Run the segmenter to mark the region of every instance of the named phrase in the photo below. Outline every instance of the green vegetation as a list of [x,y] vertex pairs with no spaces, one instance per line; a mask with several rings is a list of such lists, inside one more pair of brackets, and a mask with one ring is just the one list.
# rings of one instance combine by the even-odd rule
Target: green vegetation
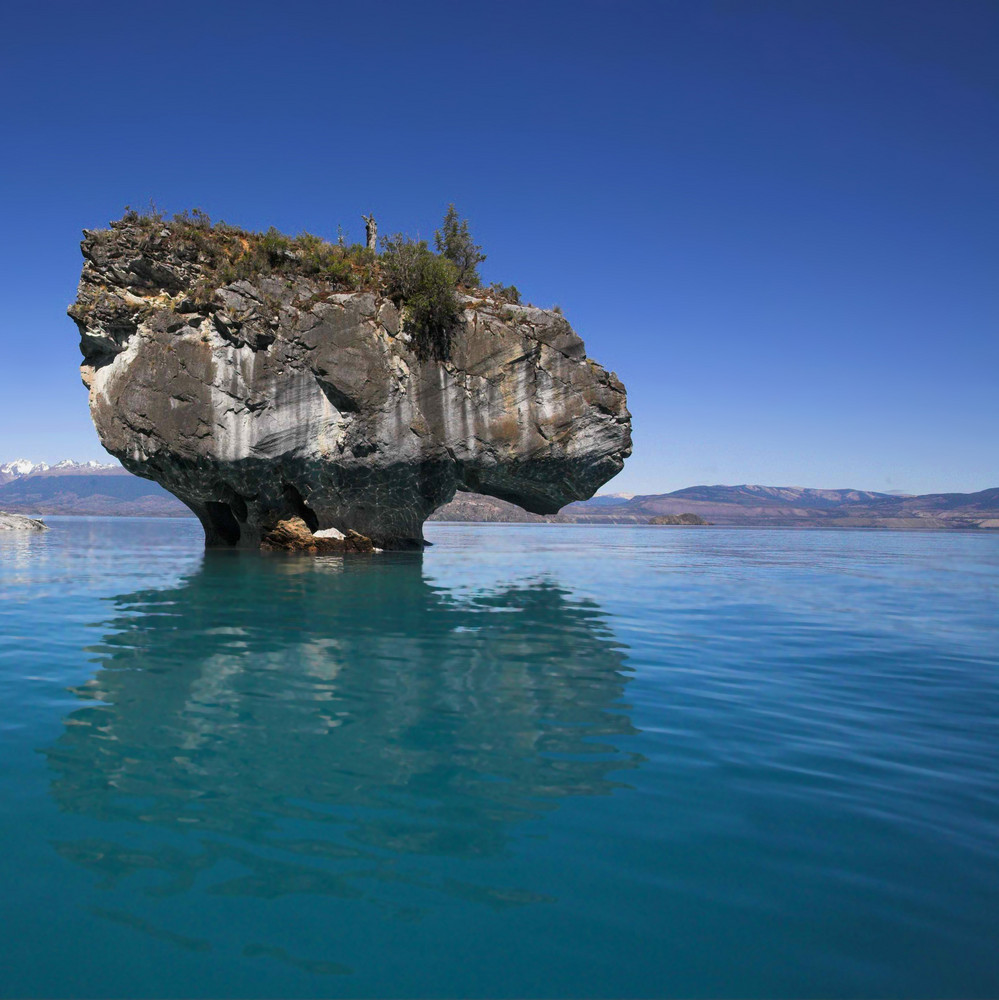
[[455,293],[458,285],[458,268],[448,259],[433,253],[425,241],[415,241],[401,233],[382,240],[383,253],[380,259],[388,293],[403,309],[405,331],[412,334],[415,351],[423,358],[446,359],[450,354],[452,339],[462,322],[462,310]]
[[505,286],[497,282],[493,282],[489,287],[489,291],[494,297],[502,299],[509,303],[517,305],[521,304],[521,297],[519,291],[515,285]]
[[449,207],[442,224],[442,229],[435,232],[435,243],[438,253],[453,263],[456,269],[458,282],[468,288],[474,288],[480,286],[480,278],[477,271],[477,265],[487,259],[481,252],[481,246],[475,245],[470,234],[467,220],[461,220],[452,202]]
[[353,290],[377,285],[376,255],[361,245],[332,244],[315,235],[305,232],[291,238],[272,227],[262,234],[227,225],[224,221],[213,222],[204,211],[197,209],[176,214],[169,222],[152,204],[149,210],[141,213],[127,206],[121,222],[138,227],[144,232],[144,246],[151,251],[164,250],[181,259],[199,263],[203,276],[194,292],[211,296],[216,288],[235,281],[251,279],[263,275],[301,275],[320,278],[331,286],[331,290]]
[[[169,221],[153,203],[142,213],[127,206],[121,222],[142,230],[142,246],[152,254],[165,253],[196,266],[200,277],[190,292],[190,301],[201,309],[210,306],[219,288],[239,280],[249,280],[265,275],[315,278],[328,288],[318,292],[308,301],[316,302],[332,292],[368,289],[389,295],[403,311],[403,330],[412,337],[413,347],[422,358],[446,359],[461,327],[463,310],[456,293],[481,287],[477,266],[487,258],[473,240],[467,223],[451,204],[435,237],[436,252],[424,241],[400,234],[381,239],[381,254],[359,244],[347,245],[341,227],[335,244],[306,231],[293,238],[272,227],[261,234],[212,220],[199,208],[175,214]],[[487,296],[513,305],[521,302],[518,288],[495,283],[488,288]]]

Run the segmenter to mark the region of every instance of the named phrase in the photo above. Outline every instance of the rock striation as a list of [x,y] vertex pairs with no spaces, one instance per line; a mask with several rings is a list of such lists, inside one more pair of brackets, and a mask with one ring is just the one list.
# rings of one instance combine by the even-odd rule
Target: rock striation
[[[631,450],[630,421],[622,382],[590,359],[566,320],[557,312],[511,304],[484,292],[460,295],[464,321],[446,358],[424,356],[406,329],[406,308],[381,291],[375,266],[359,287],[347,291],[303,267],[262,268],[258,274],[219,267],[212,230],[194,231],[187,225],[126,218],[101,231],[85,231],[81,247],[85,260],[76,301],[68,311],[79,327],[90,410],[103,445],[129,471],[162,484],[200,517],[208,545],[257,546],[281,522],[298,517],[312,533],[326,529],[359,533],[381,548],[419,548],[425,519],[462,489],[497,497],[539,514],[553,513],[572,500],[586,499],[619,470]],[[252,235],[226,229],[227,246],[248,247]]]

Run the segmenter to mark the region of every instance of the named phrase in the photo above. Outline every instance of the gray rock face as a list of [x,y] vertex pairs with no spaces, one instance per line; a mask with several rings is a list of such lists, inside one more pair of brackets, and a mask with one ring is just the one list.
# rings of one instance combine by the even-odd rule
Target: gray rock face
[[160,483],[190,507],[203,522],[207,545],[259,546],[262,535],[280,521],[300,516],[310,528],[360,532],[382,548],[421,546],[423,521],[460,488],[499,497],[537,513],[553,513],[572,500],[588,498],[621,468],[632,447],[625,391],[618,378],[587,358],[583,344],[559,313],[464,296],[464,326],[446,360],[421,359],[414,350],[399,307],[376,290],[335,293],[319,277],[282,273],[216,284],[203,256],[180,242],[169,225],[157,230],[119,221],[108,231],[86,232],[82,247],[85,260],[77,300],[69,311],[81,331],[82,378],[90,393],[90,410],[103,445],[132,472]]
[[43,521],[27,517],[22,515],[0,512],[0,531],[43,531],[48,530],[48,527]]

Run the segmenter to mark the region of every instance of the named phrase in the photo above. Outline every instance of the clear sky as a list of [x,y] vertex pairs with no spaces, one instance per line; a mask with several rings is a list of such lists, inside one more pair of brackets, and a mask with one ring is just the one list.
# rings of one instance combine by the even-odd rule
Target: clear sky
[[635,454],[607,490],[661,492],[701,483],[754,483],[912,491],[972,491],[999,484],[999,4],[991,0],[838,0],[393,2],[75,2],[8,5],[1,42],[4,219],[0,271],[3,390],[0,394],[0,459],[102,458],[78,375],[78,337],[65,313],[79,278],[79,234],[152,199],[169,213],[193,206],[245,227],[363,236],[362,212],[374,211],[381,230],[430,235],[453,200],[488,254],[483,277],[514,284],[536,305],[560,304],[596,359],[623,377],[634,419]]

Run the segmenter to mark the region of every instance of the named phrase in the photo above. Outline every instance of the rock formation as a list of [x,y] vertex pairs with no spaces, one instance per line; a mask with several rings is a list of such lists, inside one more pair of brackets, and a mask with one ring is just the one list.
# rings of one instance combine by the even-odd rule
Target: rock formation
[[0,531],[43,531],[48,530],[48,526],[42,521],[21,515],[7,513],[0,511]]
[[260,545],[261,549],[268,551],[306,552],[310,554],[370,553],[375,550],[369,538],[349,530],[346,535],[333,528],[314,533],[300,517],[293,517],[282,521],[264,533]]
[[84,231],[84,263],[77,300],[68,310],[81,332],[82,375],[101,442],[130,471],[163,484],[201,518],[208,545],[257,546],[278,523],[299,516],[311,532],[331,528],[358,532],[383,549],[419,547],[424,519],[461,489],[505,499],[536,513],[552,513],[575,499],[585,499],[620,470],[631,449],[630,421],[622,382],[586,357],[583,344],[560,313],[508,303],[483,291],[460,295],[464,321],[447,358],[426,357],[407,329],[407,308],[385,295],[371,257],[359,275],[311,269],[302,244],[187,221],[169,223],[130,216],[101,231]]

